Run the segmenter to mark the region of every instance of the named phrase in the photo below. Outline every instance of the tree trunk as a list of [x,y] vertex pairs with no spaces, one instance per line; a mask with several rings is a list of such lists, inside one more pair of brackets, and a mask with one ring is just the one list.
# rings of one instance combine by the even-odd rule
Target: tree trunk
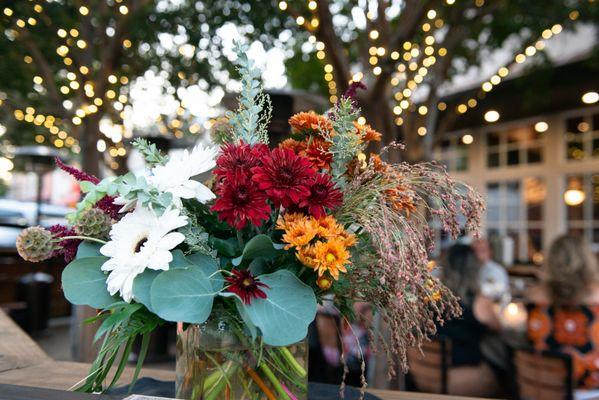
[[[85,320],[96,315],[96,310],[86,306],[74,306],[71,327],[71,340],[72,346],[71,350],[74,361],[91,362],[95,357],[97,349],[93,344],[93,338],[97,329],[97,324],[85,324]],[[101,153],[97,151],[97,141],[99,138],[99,124],[100,116],[97,114],[93,114],[85,118],[80,128],[80,137],[79,142],[81,150],[80,153],[82,170],[101,179],[100,172],[100,165]]]
[[80,137],[79,141],[81,150],[80,154],[81,160],[82,170],[99,178],[101,178],[100,173],[100,167],[101,153],[96,150],[97,142],[99,138],[99,126],[100,116],[98,112],[89,116],[84,119],[80,129]]

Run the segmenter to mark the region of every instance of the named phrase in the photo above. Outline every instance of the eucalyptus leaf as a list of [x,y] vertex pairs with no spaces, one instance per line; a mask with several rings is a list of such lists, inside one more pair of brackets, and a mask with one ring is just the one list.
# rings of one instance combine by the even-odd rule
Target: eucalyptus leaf
[[238,255],[240,250],[238,246],[237,240],[232,238],[226,240],[214,237],[210,237],[210,242],[213,248],[214,248],[221,254],[227,257],[234,257]]
[[171,252],[173,257],[173,259],[169,264],[169,269],[185,268],[191,266],[192,262],[189,261],[181,250],[177,249],[176,249]]
[[103,257],[87,257],[73,260],[63,271],[62,276],[62,285],[65,296],[70,303],[77,305],[88,305],[94,308],[103,309],[109,306],[119,300],[116,296],[111,296],[107,289],[105,272],[101,271],[102,264],[109,258]]
[[146,269],[144,272],[136,276],[133,282],[133,293],[135,300],[144,305],[148,310],[153,311],[153,308],[151,302],[151,287],[154,280],[162,271],[159,271],[150,269]]
[[269,288],[262,288],[267,295],[267,299],[254,298],[250,305],[243,305],[250,321],[260,329],[265,343],[274,346],[286,346],[302,340],[307,334],[308,325],[314,320],[316,313],[316,298],[312,289],[299,280],[295,275],[286,270],[280,270],[270,274],[259,276],[260,281],[266,284]]
[[187,268],[171,269],[160,274],[154,279],[151,288],[151,303],[156,314],[165,320],[174,322],[203,323],[210,315],[214,298],[216,294],[211,282],[200,267],[193,265]]
[[240,265],[243,260],[252,260],[257,258],[272,259],[281,253],[274,245],[270,237],[263,234],[255,235],[250,241],[248,241],[244,248],[241,256],[232,260],[233,265],[237,266]]
[[199,267],[206,275],[210,281],[215,292],[219,291],[223,288],[224,284],[224,279],[222,275],[219,271],[219,266],[218,261],[211,257],[201,253],[194,253],[186,257],[192,264]]
[[103,256],[100,252],[100,248],[102,247],[102,244],[94,242],[88,241],[83,241],[79,244],[76,256],[77,259],[81,258],[96,257]]

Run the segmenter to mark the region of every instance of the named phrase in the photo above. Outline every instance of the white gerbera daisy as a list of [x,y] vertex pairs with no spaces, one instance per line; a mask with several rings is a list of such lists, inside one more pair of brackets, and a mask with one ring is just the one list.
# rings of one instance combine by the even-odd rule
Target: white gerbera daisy
[[173,197],[173,202],[180,207],[181,199],[189,199],[194,198],[203,203],[215,198],[214,194],[211,190],[201,183],[191,178],[200,174],[208,171],[215,167],[215,159],[217,155],[217,149],[213,147],[203,147],[200,143],[190,152],[186,150],[180,154],[172,156],[165,165],[158,165],[153,168],[151,176],[148,179],[150,184],[162,192],[170,192]]
[[187,224],[187,217],[180,215],[179,209],[167,209],[161,216],[157,216],[153,210],[138,206],[134,211],[126,215],[118,222],[113,225],[110,234],[110,241],[100,248],[100,253],[111,258],[102,265],[102,270],[110,272],[107,281],[108,290],[112,296],[119,291],[125,302],[130,302],[133,297],[133,279],[147,268],[155,270],[167,270],[173,257],[170,251],[185,239],[184,235],[174,230]]

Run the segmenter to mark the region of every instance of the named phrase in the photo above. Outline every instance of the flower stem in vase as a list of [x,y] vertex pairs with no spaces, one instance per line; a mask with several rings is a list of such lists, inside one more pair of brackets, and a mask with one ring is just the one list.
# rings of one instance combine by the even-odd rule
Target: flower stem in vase
[[268,366],[266,363],[262,362],[259,366],[260,369],[266,376],[282,399],[289,399],[289,397],[283,388],[281,384],[272,371]]
[[306,370],[299,364],[293,355],[289,350],[287,347],[279,347],[277,348],[281,354],[288,363],[291,368],[301,377],[304,378],[307,374]]
[[264,393],[267,396],[268,400],[277,400],[277,399],[274,394],[268,387],[260,377],[253,369],[248,366],[247,368],[246,366],[246,372],[260,388]]

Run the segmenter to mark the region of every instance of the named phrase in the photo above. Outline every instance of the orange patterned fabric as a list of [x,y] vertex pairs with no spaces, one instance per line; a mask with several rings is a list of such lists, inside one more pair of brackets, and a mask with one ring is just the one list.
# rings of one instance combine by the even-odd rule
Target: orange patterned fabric
[[569,354],[572,358],[574,380],[579,388],[590,389],[599,388],[599,306],[588,306],[558,307],[539,305],[529,305],[528,312],[527,334],[531,343],[536,350],[550,350]]

